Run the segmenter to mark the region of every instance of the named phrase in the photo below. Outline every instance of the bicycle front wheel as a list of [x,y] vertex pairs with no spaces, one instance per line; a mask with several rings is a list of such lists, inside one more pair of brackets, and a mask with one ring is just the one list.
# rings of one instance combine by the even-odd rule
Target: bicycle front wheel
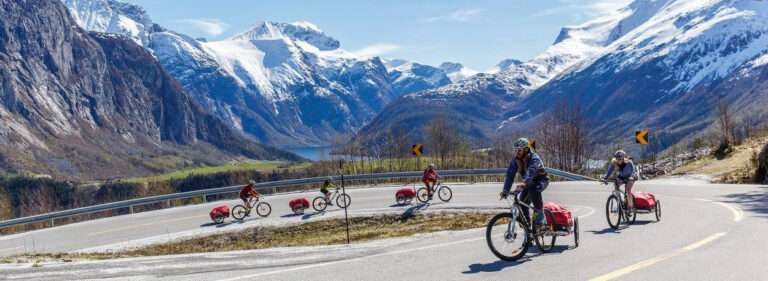
[[266,217],[270,215],[272,210],[271,206],[269,203],[265,202],[261,202],[257,204],[256,209],[257,214],[262,217]]
[[237,220],[240,221],[241,221],[248,215],[248,211],[244,205],[236,205],[232,210],[232,217]]
[[451,200],[452,196],[452,190],[447,186],[440,186],[438,190],[438,196],[440,200],[444,202],[448,202]]
[[607,199],[606,205],[606,216],[609,226],[614,229],[618,229],[622,219],[623,213],[620,201],[616,196],[612,195]]
[[486,238],[488,246],[492,253],[499,258],[506,261],[514,261],[524,256],[528,249],[530,243],[529,238],[527,225],[519,219],[513,221],[513,217],[512,213],[502,213],[493,217],[488,223],[486,231]]
[[336,204],[341,208],[347,208],[351,203],[351,196],[348,194],[340,194],[336,199]]

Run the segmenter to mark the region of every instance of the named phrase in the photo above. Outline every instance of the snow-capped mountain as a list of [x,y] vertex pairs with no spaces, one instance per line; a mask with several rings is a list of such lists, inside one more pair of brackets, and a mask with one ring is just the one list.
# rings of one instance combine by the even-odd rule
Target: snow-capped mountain
[[[462,109],[479,100],[498,100],[499,94],[510,97],[493,105],[499,113],[490,112],[462,133],[482,139],[493,133],[518,132],[535,126],[539,116],[549,111],[552,103],[562,99],[582,103],[595,124],[592,129],[600,133],[600,139],[609,142],[629,131],[642,127],[667,132],[667,144],[711,125],[713,105],[718,95],[733,103],[748,106],[767,104],[765,90],[753,89],[750,85],[763,83],[768,56],[768,4],[763,1],[747,0],[717,0],[701,1],[679,0],[637,0],[614,13],[577,26],[564,27],[552,46],[527,63],[511,63],[508,68],[490,76],[482,75],[451,85],[406,96],[390,105],[382,114],[414,111],[409,104],[441,102],[450,105],[445,111],[460,115],[453,120],[463,120]],[[415,131],[422,130],[416,125],[426,123],[432,116],[422,116],[418,123],[404,124],[403,119],[388,123],[387,116],[377,117],[378,123],[361,131],[360,137],[374,140],[376,133],[399,127]],[[751,91],[728,89],[737,86]]]
[[444,62],[438,67],[441,69],[446,72],[446,73],[453,83],[459,82],[467,79],[479,73],[478,71],[468,68],[464,67],[462,64],[454,62]]
[[203,163],[221,163],[244,156],[256,159],[298,159],[297,156],[252,142],[201,108],[144,48],[121,36],[83,31],[75,22],[67,8],[60,1],[50,0],[21,1],[0,0],[0,65],[4,66],[0,76],[0,171],[28,171],[70,178],[100,178],[120,176],[133,176],[172,169],[176,165]]
[[523,64],[524,62],[514,59],[506,59],[499,62],[496,66],[485,72],[491,74],[495,74],[500,72],[509,70],[515,67],[517,67]]
[[[130,5],[111,0],[63,0],[72,12],[78,14],[78,23],[85,29],[103,32],[111,32],[139,39],[175,78],[202,104],[231,125],[262,142],[285,146],[322,145],[338,135],[353,132],[360,128],[385,106],[400,94],[390,82],[390,75],[380,59],[359,57],[341,48],[340,42],[326,34],[316,26],[307,22],[288,23],[260,22],[244,32],[225,40],[205,42],[159,27],[151,22],[141,8],[127,9]],[[128,10],[132,13],[121,13]]]
[[399,95],[402,95],[439,87],[449,84],[452,82],[446,72],[440,68],[399,59],[393,60],[386,60],[385,65],[388,71],[393,90]]

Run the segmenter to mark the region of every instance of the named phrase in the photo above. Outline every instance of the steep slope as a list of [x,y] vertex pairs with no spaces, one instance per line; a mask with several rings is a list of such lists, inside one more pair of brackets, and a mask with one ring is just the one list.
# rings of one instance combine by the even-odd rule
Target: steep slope
[[[656,14],[633,31],[620,38],[601,55],[585,62],[572,72],[539,89],[524,105],[534,111],[545,112],[548,100],[561,99],[579,100],[595,120],[595,132],[600,132],[606,142],[621,137],[627,131],[639,128],[647,128],[670,135],[670,141],[679,140],[710,125],[718,99],[735,104],[739,115],[764,113],[765,95],[754,85],[763,85],[765,77],[763,71],[768,51],[768,5],[759,1],[737,0],[733,1],[667,1]],[[754,111],[741,110],[748,108]]]
[[[250,29],[227,40],[203,42],[158,26],[138,7],[112,0],[63,0],[83,20],[77,22],[88,30],[120,34],[134,38],[149,38],[140,40],[195,99],[231,126],[264,143],[285,146],[323,145],[338,135],[354,132],[370,120],[387,104],[404,93],[391,82],[386,68],[378,58],[363,58],[341,49],[341,43],[310,23],[304,22],[289,23],[263,22],[256,24]],[[106,24],[91,23],[117,22],[116,26],[129,26],[137,28],[111,28]],[[130,10],[124,6],[133,6]]]
[[77,26],[64,5],[55,0],[0,0],[0,70],[0,146],[0,152],[3,156],[6,170],[28,170],[74,178],[84,178],[136,175],[164,169],[152,162],[166,157],[191,164],[201,161],[216,162],[239,156],[263,159],[298,159],[294,155],[259,145],[245,139],[192,102],[177,82],[168,75],[151,55],[132,41],[117,37],[85,32]]

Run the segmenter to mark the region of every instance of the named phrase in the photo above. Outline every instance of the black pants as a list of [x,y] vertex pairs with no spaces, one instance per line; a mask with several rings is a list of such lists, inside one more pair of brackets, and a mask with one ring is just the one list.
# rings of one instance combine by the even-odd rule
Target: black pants
[[[528,204],[532,204],[535,209],[541,211],[543,208],[543,201],[542,192],[546,186],[542,186],[542,184],[549,184],[547,183],[539,183],[537,184],[530,185],[525,188],[520,195],[523,202]],[[524,215],[528,218],[533,218],[529,214],[528,208],[522,208]]]

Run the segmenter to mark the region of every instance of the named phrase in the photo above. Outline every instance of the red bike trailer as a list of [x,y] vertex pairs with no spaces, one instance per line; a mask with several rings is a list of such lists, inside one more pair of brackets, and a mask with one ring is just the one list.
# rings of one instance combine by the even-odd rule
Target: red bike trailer
[[289,202],[289,206],[294,213],[298,215],[303,214],[305,209],[309,208],[310,204],[308,198],[303,197],[301,198],[297,198],[290,201]]
[[209,215],[213,221],[217,224],[219,224],[223,223],[226,218],[230,216],[230,209],[227,205],[223,205],[214,208],[210,211]]
[[400,205],[407,205],[411,203],[412,201],[416,196],[416,192],[414,188],[405,187],[398,190],[397,191],[395,195],[396,202]]

